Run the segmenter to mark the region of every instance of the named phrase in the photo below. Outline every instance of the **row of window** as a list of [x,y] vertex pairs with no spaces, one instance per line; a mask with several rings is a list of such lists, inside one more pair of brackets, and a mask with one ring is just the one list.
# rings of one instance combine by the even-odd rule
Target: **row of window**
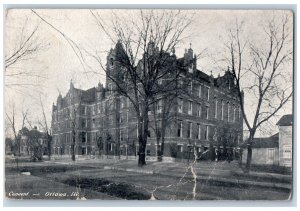
[[[231,106],[228,101],[227,104],[227,121],[230,121],[235,122],[240,119],[240,110],[238,107],[238,109],[233,105]],[[218,109],[219,105],[217,100],[215,100],[214,113],[214,118],[217,119],[219,118],[218,115],[219,110]],[[179,98],[178,103],[178,112],[180,113],[184,113],[183,110],[183,104],[184,100],[181,98]],[[187,113],[188,115],[192,115],[193,113],[193,103],[192,101],[188,101],[188,109]],[[220,117],[221,115],[221,120],[224,120],[225,114],[224,110],[225,104],[223,100],[221,100],[221,111]],[[202,114],[203,110],[201,105],[199,104],[198,103],[196,107],[197,111],[196,113],[198,117],[202,117]],[[209,119],[209,106],[205,106],[204,113],[204,117],[207,119]]]
[[[208,140],[209,134],[209,125],[204,125],[204,132],[203,129],[201,129],[201,124],[197,123],[197,132],[196,130],[193,137],[193,123],[191,122],[187,122],[187,138],[195,138],[200,140],[201,138],[202,133],[203,131],[204,139],[207,140]],[[183,138],[183,121],[179,121],[177,131],[177,137]]]

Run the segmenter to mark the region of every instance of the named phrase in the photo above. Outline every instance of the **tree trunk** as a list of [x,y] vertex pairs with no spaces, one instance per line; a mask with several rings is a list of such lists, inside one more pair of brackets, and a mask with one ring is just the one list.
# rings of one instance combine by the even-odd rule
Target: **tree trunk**
[[148,131],[148,110],[146,109],[145,108],[144,112],[142,124],[139,124],[139,131],[143,132],[141,133],[139,133],[139,153],[138,166],[142,167],[142,166],[146,165],[146,153],[145,155],[147,141]]
[[73,135],[72,140],[71,148],[72,156],[73,157],[71,157],[73,162],[74,160],[75,162],[75,132],[73,131],[72,137]]
[[252,146],[254,135],[250,133],[250,134],[247,145],[247,157],[245,169],[245,172],[248,173],[250,172],[252,157]]
[[161,158],[161,148],[159,144],[160,142],[160,138],[157,133],[157,139],[156,137],[157,143],[156,144],[157,148],[156,152],[157,156],[157,161],[159,161],[159,163],[162,159]]
[[47,134],[47,140],[48,154],[48,158],[50,161],[51,157],[51,138],[49,134]]
[[165,130],[166,129],[162,128],[162,130],[161,134],[162,132],[161,137],[161,148],[160,146],[161,150],[159,151],[161,151],[160,154],[161,152],[160,158],[161,156],[161,161],[163,161],[164,151],[164,146],[165,134]]
[[146,143],[144,139],[143,141],[143,136],[141,135],[139,135],[139,145],[138,160],[138,166],[141,167],[145,165],[146,165],[146,155],[145,157]]

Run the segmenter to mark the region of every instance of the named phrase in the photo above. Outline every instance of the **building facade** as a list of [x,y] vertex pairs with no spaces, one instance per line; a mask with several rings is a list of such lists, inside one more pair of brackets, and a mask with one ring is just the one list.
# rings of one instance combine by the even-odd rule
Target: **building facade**
[[27,155],[31,156],[34,154],[34,150],[40,150],[40,154],[43,155],[47,155],[48,153],[48,145],[47,141],[48,141],[46,133],[39,131],[36,126],[34,128],[30,130],[25,127],[21,130],[19,131],[20,141],[20,155],[29,156]]
[[[242,140],[243,128],[243,121],[240,107],[240,103],[233,77],[229,70],[224,71],[224,75],[215,78],[211,75],[206,74],[196,68],[197,59],[190,47],[181,58],[177,58],[175,54],[166,54],[169,59],[169,65],[173,68],[179,68],[181,72],[181,78],[178,85],[183,84],[182,89],[186,92],[181,92],[172,103],[171,107],[168,111],[172,114],[164,133],[164,159],[185,158],[193,157],[195,149],[199,159],[213,159],[216,148],[224,159],[233,154],[237,151],[237,147]],[[134,108],[129,99],[115,92],[116,82],[107,77],[105,86],[100,83],[96,87],[86,90],[82,90],[75,88],[71,80],[69,90],[64,97],[60,94],[52,108],[52,133],[53,137],[52,148],[52,154],[59,155],[71,156],[73,139],[75,139],[75,155],[80,156],[119,156],[123,158],[136,158],[138,151],[138,141],[137,118]],[[149,112],[149,128],[146,151],[147,159],[156,159],[157,152],[161,144],[157,142],[157,125],[161,126],[163,109],[166,97],[162,97]],[[121,44],[117,43],[116,47],[110,51],[107,57],[107,74],[119,74],[122,68],[117,58],[122,48]],[[162,78],[157,82],[159,86],[163,86],[167,78]],[[127,79],[121,78],[122,82]]]
[[280,166],[284,166],[291,167],[292,165],[292,139],[293,117],[292,113],[288,115],[285,115],[281,117],[281,118],[277,123],[277,124],[279,128],[279,164]]
[[[252,146],[252,158],[251,162],[252,164],[261,165],[279,165],[279,133],[277,133],[269,137],[254,138]],[[242,158],[243,163],[247,163],[247,145],[245,141],[242,145],[243,149],[244,147],[244,152]]]

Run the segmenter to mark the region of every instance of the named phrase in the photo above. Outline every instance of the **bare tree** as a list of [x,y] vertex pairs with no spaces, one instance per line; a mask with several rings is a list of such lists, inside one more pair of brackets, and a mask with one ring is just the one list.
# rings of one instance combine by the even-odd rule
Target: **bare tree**
[[[114,14],[112,19],[113,31],[111,32],[107,29],[105,23],[102,19],[100,14],[96,11],[91,11],[91,13],[95,19],[100,29],[104,31],[113,42],[117,43],[116,47],[119,51],[115,63],[121,70],[117,75],[107,71],[107,68],[100,62],[101,68],[105,71],[107,76],[113,83],[117,94],[128,98],[134,109],[137,117],[139,148],[139,153],[138,166],[146,165],[145,158],[145,154],[149,125],[149,119],[148,112],[151,108],[152,104],[157,101],[161,92],[157,87],[159,80],[167,76],[170,78],[177,78],[179,74],[175,71],[170,75],[171,68],[174,67],[174,62],[169,59],[176,46],[183,40],[184,33],[189,26],[191,22],[188,15],[176,10],[168,11],[140,11],[138,18],[127,17],[126,23],[124,19]],[[171,88],[175,80],[170,80],[169,84],[164,84],[167,89]]]
[[21,135],[18,131],[23,129],[25,125],[25,121],[26,121],[29,110],[28,108],[26,109],[23,108],[22,111],[22,118],[20,127],[18,130],[18,125],[16,121],[16,110],[14,102],[12,104],[12,108],[11,112],[6,111],[6,121],[11,129],[12,132],[14,137],[15,142],[17,146],[17,153],[20,157],[21,151],[20,153],[21,143]]
[[169,127],[171,123],[177,120],[177,112],[175,111],[177,102],[177,97],[178,97],[180,93],[178,89],[174,89],[173,93],[172,91],[171,91],[162,95],[162,99],[154,104],[153,105],[153,128],[155,132],[157,145],[157,158],[158,162],[163,160],[166,131],[168,127]]
[[[280,21],[274,16],[263,28],[263,36],[260,42],[252,42],[243,38],[243,27],[245,23],[237,21],[235,26],[230,31],[230,42],[226,45],[230,56],[226,59],[230,64],[233,75],[238,88],[238,95],[240,102],[241,110],[245,124],[249,131],[249,136],[247,142],[247,152],[246,172],[249,172],[252,158],[252,145],[257,129],[264,125],[268,121],[277,114],[277,113],[292,97],[293,93],[291,80],[288,75],[289,71],[284,68],[291,68],[292,64],[293,49],[291,44],[292,42],[292,32],[289,14],[285,14]],[[254,110],[247,110],[244,101],[252,101]],[[245,96],[252,96],[244,99],[244,92],[245,90]]]
[[79,124],[78,126],[79,119],[77,118],[79,111],[80,113],[81,104],[82,100],[81,99],[81,92],[79,96],[79,101],[78,105],[74,105],[71,107],[71,111],[69,111],[69,119],[70,119],[72,135],[71,140],[71,151],[72,161],[75,161],[75,150],[76,140],[76,136],[78,132],[78,130]]
[[52,142],[51,129],[48,125],[47,117],[45,111],[43,103],[41,96],[40,94],[40,104],[42,112],[42,119],[43,117],[42,121],[39,121],[39,125],[41,126],[43,130],[46,134],[47,150],[47,152],[49,160],[51,159],[51,150]]
[[24,13],[21,23],[17,22],[14,26],[10,26],[9,18],[15,18],[14,11],[7,10],[6,17],[6,34],[7,44],[5,50],[5,67],[4,71],[5,81],[5,87],[13,89],[18,91],[21,93],[25,92],[21,89],[35,87],[40,85],[32,81],[37,81],[36,79],[44,78],[40,70],[35,70],[28,65],[26,66],[29,62],[35,61],[38,56],[44,51],[47,50],[48,43],[42,39],[38,34],[39,28],[39,23],[33,23],[32,16],[33,15]]

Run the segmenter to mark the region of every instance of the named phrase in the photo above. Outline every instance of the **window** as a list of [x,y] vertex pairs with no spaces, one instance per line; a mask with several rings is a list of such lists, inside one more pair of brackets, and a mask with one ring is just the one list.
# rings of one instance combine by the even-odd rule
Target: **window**
[[199,87],[199,91],[198,89],[199,92],[198,94],[200,99],[202,96],[202,85],[200,83]]
[[206,95],[208,102],[210,98],[210,90],[211,89],[207,88],[207,94],[206,92],[207,97]]
[[200,124],[197,124],[198,130],[197,139],[199,139],[200,141],[201,137],[201,128]]
[[217,119],[218,107],[218,102],[216,98],[215,101],[215,116],[214,114],[215,118],[216,119]]
[[182,88],[183,86],[183,81],[180,80],[178,83],[180,84],[178,84],[179,88]]
[[269,148],[267,152],[267,157],[268,155],[267,159],[267,163],[272,164],[274,163],[275,155],[275,149],[273,148]]
[[228,123],[230,120],[230,105],[228,101],[227,103],[227,117]]
[[150,156],[151,154],[150,148],[149,150],[148,148],[146,152],[147,156]]
[[189,101],[188,110],[188,114],[191,115],[192,113],[192,101]]
[[201,105],[198,104],[197,109],[197,116],[200,117],[201,117]]
[[87,120],[86,119],[82,119],[82,128],[86,128],[87,126]]
[[121,129],[119,135],[119,140],[122,141],[123,139],[123,135],[122,137],[123,133]]
[[97,98],[99,101],[101,97],[101,93],[99,91],[97,94]]
[[189,67],[188,69],[189,73],[193,73],[193,62]]
[[182,137],[182,121],[179,121],[178,125],[177,134],[178,137]]
[[85,115],[87,114],[87,107],[86,106],[82,106],[84,116]]
[[284,160],[291,161],[292,157],[292,146],[290,145],[284,145],[283,148],[283,158]]
[[121,97],[120,101],[120,105],[121,109],[124,108],[124,101]]
[[119,118],[119,123],[122,123],[123,121],[122,113],[118,114],[120,115]]
[[178,101],[178,111],[179,113],[183,113],[183,99],[179,98]]
[[224,120],[224,102],[225,101],[221,100],[221,119]]
[[109,143],[108,146],[109,151],[113,151],[113,144],[111,143]]
[[237,121],[236,120],[236,108],[234,106],[233,111],[233,122]]
[[158,100],[156,104],[156,107],[157,113],[161,113],[162,111],[162,100]]
[[188,122],[188,129],[187,133],[188,131],[187,138],[192,138],[192,122]]
[[193,92],[193,82],[191,80],[190,84],[189,93],[192,94]]
[[136,124],[136,130],[137,132],[136,133],[138,139],[139,135],[138,124]]
[[206,119],[210,118],[209,117],[209,108],[210,107],[206,106]]
[[240,118],[241,111],[239,107],[238,112],[238,120],[239,122]]
[[159,79],[158,82],[159,85],[163,84],[162,83],[162,79]]
[[110,58],[110,63],[112,67],[114,64],[114,59],[112,58]]
[[87,142],[86,141],[86,132],[82,132],[81,135],[82,144],[83,143]]
[[98,106],[98,113],[101,113],[101,104],[98,104],[97,108]]
[[183,146],[181,145],[177,145],[177,151],[179,152],[183,152]]
[[92,114],[95,114],[96,112],[96,105],[92,106]]
[[205,140],[208,140],[209,128],[209,127],[207,124],[205,127],[205,135],[204,133],[205,137],[204,136]]
[[92,120],[92,127],[95,127],[95,122],[96,122],[94,117]]

